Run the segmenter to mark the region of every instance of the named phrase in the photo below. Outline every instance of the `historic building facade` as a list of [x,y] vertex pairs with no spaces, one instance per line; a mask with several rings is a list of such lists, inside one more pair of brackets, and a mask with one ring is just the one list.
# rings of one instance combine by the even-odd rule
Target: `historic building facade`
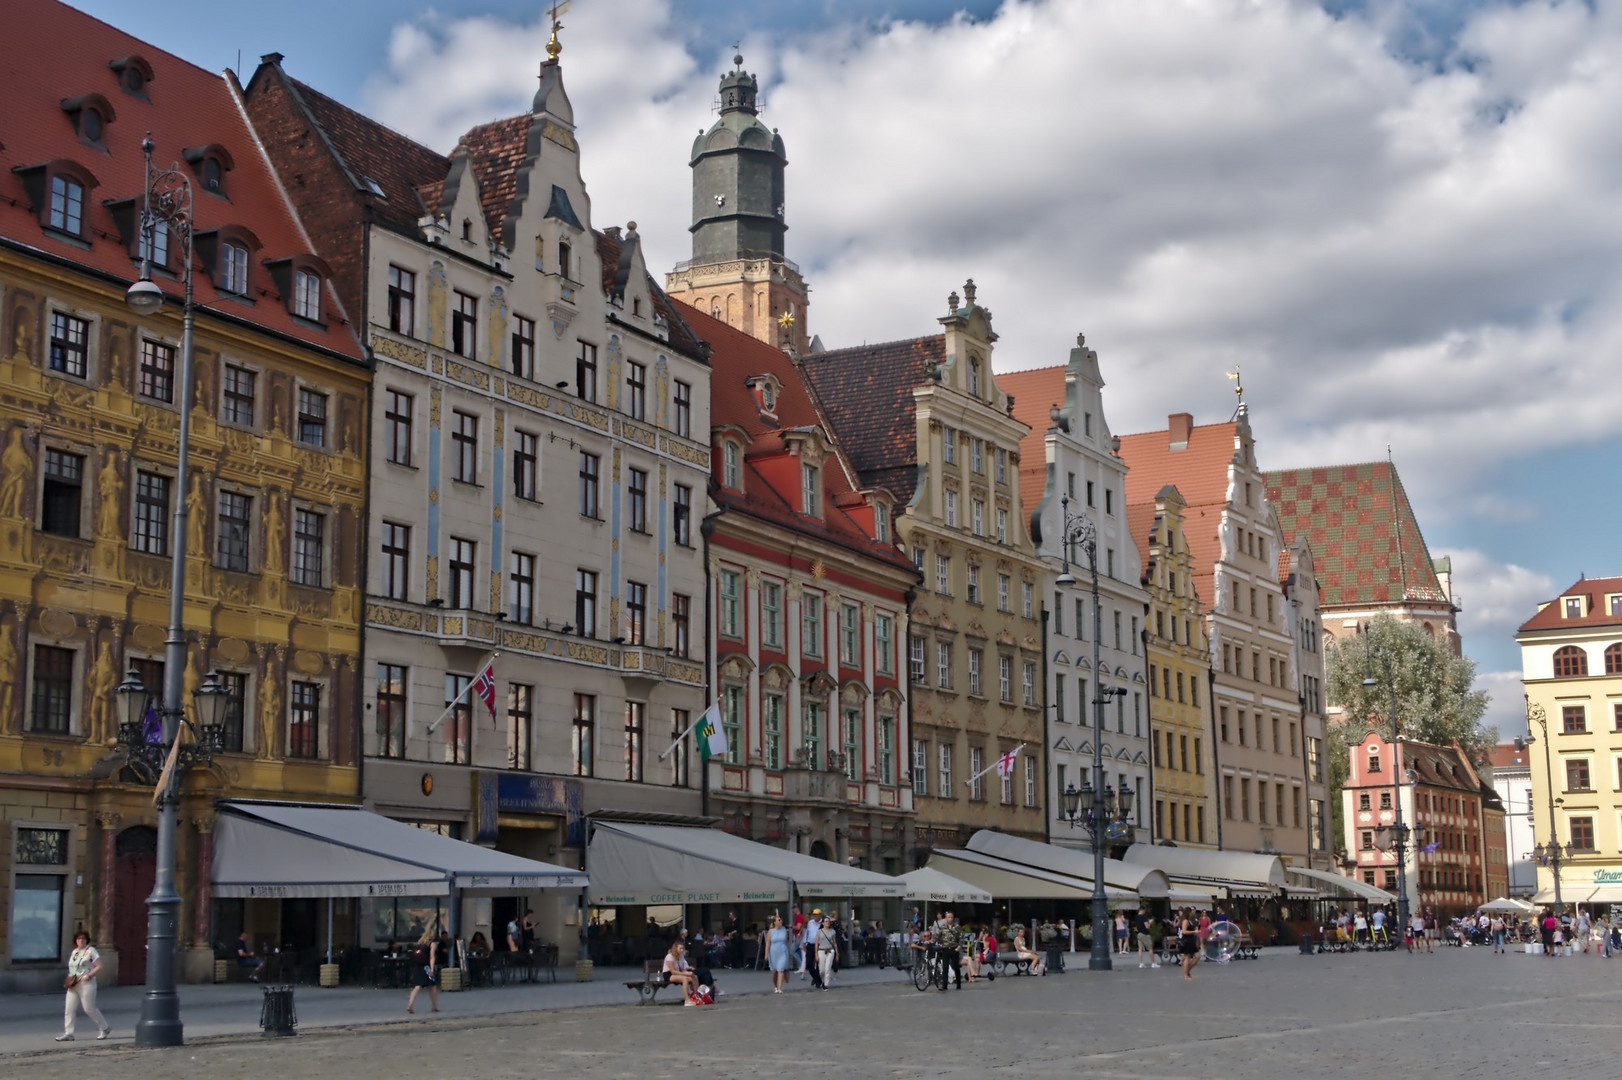
[[1121,454],[1127,464],[1128,503],[1151,501],[1169,483],[1186,499],[1185,532],[1202,601],[1212,667],[1211,706],[1214,710],[1215,789],[1224,849],[1277,854],[1290,864],[1311,865],[1315,851],[1306,767],[1314,755],[1321,759],[1325,732],[1318,717],[1302,710],[1294,652],[1296,637],[1278,567],[1284,540],[1266,497],[1265,477],[1257,465],[1248,409],[1242,401],[1232,422],[1195,426],[1189,414],[1172,414],[1166,430],[1122,437]]
[[833,438],[799,365],[788,354],[689,308],[689,323],[711,344],[713,497],[717,508],[705,525],[710,561],[710,679],[719,703],[727,755],[707,761],[708,810],[731,832],[820,857],[890,873],[902,872],[913,807],[904,662],[908,601],[918,581],[917,570],[892,539],[890,493],[857,488],[853,469]]
[[[1515,639],[1520,645],[1529,716],[1545,721],[1527,724],[1535,743],[1526,751],[1531,783],[1532,842],[1547,845],[1553,840],[1574,849],[1560,867],[1561,899],[1566,903],[1622,903],[1622,752],[1617,749],[1618,733],[1622,731],[1622,576],[1578,580],[1521,625]],[[1538,866],[1538,902],[1554,901],[1554,866]]]
[[1316,551],[1303,536],[1287,537],[1278,557],[1278,575],[1283,594],[1286,626],[1293,637],[1289,658],[1289,675],[1296,689],[1302,731],[1307,734],[1302,769],[1308,809],[1308,828],[1312,867],[1330,871],[1335,865],[1332,841],[1328,763],[1325,756],[1328,729],[1321,605],[1322,588],[1318,577]]
[[[1164,834],[1165,805],[1152,763],[1159,734],[1154,727],[1145,630],[1149,596],[1141,582],[1140,548],[1129,526],[1124,464],[1115,452],[1103,405],[1103,381],[1097,355],[1079,336],[1066,365],[1002,374],[998,383],[1014,400],[1014,416],[1031,428],[1020,447],[1020,490],[1033,541],[1055,578],[1066,565],[1075,582],[1053,586],[1044,594],[1046,735],[1045,740],[1050,798],[1046,799],[1047,828],[1055,844],[1085,846],[1088,834],[1063,820],[1060,796],[1067,787],[1092,783],[1095,753],[1102,752],[1105,783],[1118,791],[1125,784],[1136,794],[1127,820],[1133,830],[1112,845],[1123,849],[1135,842],[1151,843]],[[1065,543],[1065,499],[1072,519],[1089,519],[1096,531],[1099,608],[1092,608],[1092,577],[1084,549]]]
[[[895,536],[924,579],[912,603],[906,649],[911,708],[911,778],[918,825],[912,861],[920,866],[931,847],[960,847],[976,829],[993,827],[1035,839],[1047,838],[1041,755],[1044,739],[1040,605],[1050,573],[1030,539],[1018,491],[1020,444],[1028,429],[1012,415],[1012,403],[992,373],[993,326],[970,281],[961,296],[951,293],[939,335],[876,345],[812,353],[803,360],[804,370],[851,459],[861,488],[893,496]],[[1002,772],[994,766],[1011,753]]]
[[1529,899],[1538,891],[1537,867],[1533,854],[1536,841],[1533,832],[1533,794],[1530,762],[1534,756],[1541,756],[1541,748],[1527,745],[1522,738],[1512,742],[1497,744],[1490,753],[1485,777],[1497,794],[1504,807],[1504,828],[1508,867],[1507,896]]
[[[0,178],[0,607],[0,988],[56,989],[74,931],[86,928],[101,949],[109,980],[137,984],[145,978],[147,899],[154,881],[157,814],[150,786],[125,768],[117,752],[118,686],[128,671],[161,694],[172,562],[185,546],[185,705],[211,670],[229,692],[223,753],[185,778],[176,851],[183,975],[210,976],[214,945],[248,924],[278,940],[313,946],[321,913],[274,902],[209,901],[214,800],[220,796],[352,801],[358,796],[362,580],[368,371],[349,318],[247,125],[236,85],[55,2],[22,0],[8,9],[0,88],[7,107]],[[191,182],[196,310],[193,384],[181,385],[181,303],[187,246],[180,228],[159,228],[148,250],[165,306],[145,318],[125,307],[124,290],[139,275],[139,217],[146,177],[141,141],[150,131],[156,168],[176,167]],[[191,394],[190,484],[176,490],[178,409]],[[176,499],[186,499],[185,533],[174,535]]]
[[[710,391],[705,349],[647,275],[635,227],[594,230],[561,63],[550,46],[531,113],[474,127],[445,159],[287,77],[275,55],[265,59],[246,92],[258,130],[312,229],[329,244],[345,290],[365,299],[365,334],[376,363],[367,625],[366,799],[380,813],[540,861],[582,865],[587,815],[605,810],[636,816],[697,814],[701,804],[686,731],[705,708],[704,571],[700,525],[706,506]],[[571,949],[574,897],[545,895],[469,902],[460,925],[487,931],[525,903],[536,907],[542,937]],[[495,685],[489,706],[471,685],[491,663]]]

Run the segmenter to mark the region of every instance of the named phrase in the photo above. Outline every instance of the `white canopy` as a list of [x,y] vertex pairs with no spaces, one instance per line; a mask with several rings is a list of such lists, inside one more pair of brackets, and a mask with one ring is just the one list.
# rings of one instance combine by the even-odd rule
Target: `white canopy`
[[[1596,886],[1590,883],[1562,884],[1560,901],[1564,904],[1622,904],[1622,884],[1605,884]],[[1552,887],[1539,891],[1532,899],[1535,904],[1555,904],[1555,894]]]
[[[969,850],[1007,861],[1086,881],[1090,893],[1095,867],[1092,852],[1062,847],[990,830],[979,830],[968,841]],[[1107,858],[1103,861],[1105,890],[1115,889],[1142,899],[1169,899],[1172,887],[1167,875],[1150,866],[1134,865]]]
[[990,903],[993,899],[991,893],[979,887],[949,875],[929,865],[899,876],[899,880],[906,883],[907,889],[904,897],[909,900],[921,900],[933,903]]
[[611,822],[594,822],[587,858],[591,874],[590,898],[596,905],[696,904],[786,901],[795,895],[837,897],[903,897],[907,887],[899,879],[762,844],[712,828]]
[[1124,862],[1160,869],[1172,880],[1180,884],[1226,888],[1230,896],[1271,896],[1286,891],[1285,866],[1279,857],[1271,855],[1135,844],[1125,852]]
[[[1052,872],[973,851],[958,849],[936,849],[930,854],[929,865],[987,891],[996,899],[1055,899],[1089,901],[1093,893],[1093,881]],[[1106,886],[1106,895],[1111,903],[1137,903],[1137,893]]]
[[1300,877],[1319,884],[1324,890],[1341,897],[1350,896],[1377,903],[1394,903],[1397,898],[1394,894],[1351,877],[1309,867],[1288,866],[1286,870],[1287,874]]
[[488,892],[518,892],[546,888],[579,888],[588,884],[586,875],[573,869],[535,861],[455,840],[352,806],[225,801],[218,805],[212,875],[214,896],[229,898],[291,898],[392,896],[448,896],[453,889]]
[[1478,910],[1490,914],[1499,914],[1522,915],[1530,914],[1536,910],[1535,905],[1518,899],[1510,898],[1499,898],[1482,905]]

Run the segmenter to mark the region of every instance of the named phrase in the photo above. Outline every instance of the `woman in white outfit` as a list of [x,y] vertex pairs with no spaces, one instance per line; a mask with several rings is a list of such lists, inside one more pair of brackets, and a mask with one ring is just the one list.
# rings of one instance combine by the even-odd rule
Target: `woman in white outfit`
[[73,1041],[77,1014],[81,1006],[88,1017],[97,1023],[99,1031],[97,1039],[107,1039],[111,1029],[96,1006],[97,978],[101,969],[101,959],[97,950],[92,946],[87,932],[79,929],[74,938],[75,947],[69,958],[67,977],[64,984],[65,992],[64,1032],[55,1039],[59,1042]]

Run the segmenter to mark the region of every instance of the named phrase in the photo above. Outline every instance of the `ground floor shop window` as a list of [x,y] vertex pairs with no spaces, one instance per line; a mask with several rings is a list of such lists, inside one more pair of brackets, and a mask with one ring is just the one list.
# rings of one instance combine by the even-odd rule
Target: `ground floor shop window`
[[425,897],[398,897],[374,900],[373,909],[373,926],[374,940],[380,944],[390,942],[401,945],[414,944],[427,929],[449,928],[443,898]]

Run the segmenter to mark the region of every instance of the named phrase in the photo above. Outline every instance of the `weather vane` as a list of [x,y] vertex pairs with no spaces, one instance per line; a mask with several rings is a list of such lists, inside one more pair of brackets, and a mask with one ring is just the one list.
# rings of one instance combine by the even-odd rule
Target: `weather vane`
[[551,23],[551,36],[545,47],[550,60],[556,61],[561,52],[561,44],[558,37],[558,31],[563,28],[563,24],[559,21],[559,17],[569,9],[569,0],[555,0],[549,11],[549,15]]
[[1233,371],[1225,373],[1228,378],[1235,381],[1235,391],[1240,403],[1243,403],[1243,388],[1241,378],[1240,368],[1237,364]]

